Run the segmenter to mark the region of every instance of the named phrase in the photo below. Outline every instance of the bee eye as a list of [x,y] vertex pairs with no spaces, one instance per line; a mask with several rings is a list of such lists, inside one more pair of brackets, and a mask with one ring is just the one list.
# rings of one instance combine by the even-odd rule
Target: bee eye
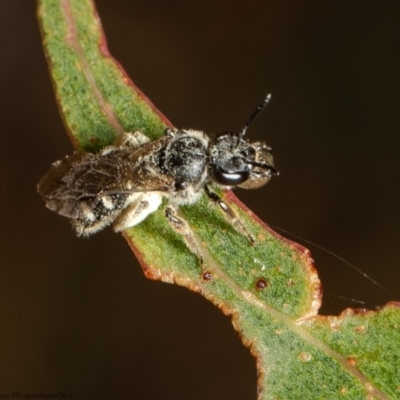
[[235,186],[240,184],[248,180],[250,175],[250,171],[228,172],[223,171],[219,170],[215,170],[214,177],[217,182],[223,185],[230,186]]
[[175,190],[179,191],[184,190],[188,187],[188,183],[186,182],[181,182],[177,181],[179,182],[175,182]]

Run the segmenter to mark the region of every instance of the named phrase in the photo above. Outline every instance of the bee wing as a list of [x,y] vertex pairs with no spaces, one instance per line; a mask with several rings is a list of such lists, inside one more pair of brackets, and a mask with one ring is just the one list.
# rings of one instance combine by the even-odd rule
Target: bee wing
[[48,208],[62,215],[72,219],[79,234],[86,234],[90,228],[96,227],[95,231],[113,222],[120,212],[130,204],[142,192],[156,191],[163,192],[170,190],[174,182],[170,175],[160,173],[157,169],[157,165],[149,159],[160,144],[156,141],[140,146],[136,149],[110,146],[97,154],[77,152],[53,164],[47,174],[43,177],[38,186],[38,190],[43,197]]

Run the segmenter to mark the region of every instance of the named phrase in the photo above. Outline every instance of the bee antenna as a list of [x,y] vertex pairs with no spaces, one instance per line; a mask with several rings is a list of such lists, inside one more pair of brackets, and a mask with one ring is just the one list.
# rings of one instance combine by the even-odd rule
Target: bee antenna
[[250,116],[238,134],[238,142],[236,143],[239,143],[241,139],[246,135],[247,130],[252,123],[261,113],[265,108],[270,101],[272,96],[269,92],[260,104],[256,109]]

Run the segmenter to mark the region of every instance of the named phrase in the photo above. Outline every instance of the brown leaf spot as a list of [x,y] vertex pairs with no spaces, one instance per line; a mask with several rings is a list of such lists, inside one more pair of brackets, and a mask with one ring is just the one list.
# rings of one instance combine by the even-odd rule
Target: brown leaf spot
[[268,282],[264,279],[261,278],[257,280],[256,285],[256,289],[260,291],[266,289],[268,286]]
[[356,358],[351,356],[347,357],[347,359],[348,363],[352,366],[356,366]]
[[202,275],[202,279],[205,281],[212,281],[213,277],[212,273],[210,271],[206,270],[207,271],[204,271]]

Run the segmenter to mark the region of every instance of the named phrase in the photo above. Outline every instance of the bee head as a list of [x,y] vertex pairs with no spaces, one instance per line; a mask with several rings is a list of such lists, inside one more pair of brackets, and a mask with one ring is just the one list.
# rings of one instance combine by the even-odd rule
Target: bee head
[[213,181],[218,184],[230,187],[239,187],[249,189],[258,188],[266,184],[273,174],[278,174],[273,164],[273,158],[271,152],[271,148],[267,146],[265,142],[259,141],[251,143],[244,137],[249,126],[254,120],[264,109],[270,100],[271,96],[270,93],[250,116],[243,127],[238,133],[226,132],[215,135],[211,140],[209,146],[209,159]]
[[244,139],[238,138],[238,134],[228,132],[216,135],[210,142],[209,149],[210,162],[212,173],[212,178],[215,183],[225,186],[252,189],[259,188],[268,182],[272,175],[277,174],[273,164],[273,157],[271,153],[271,148],[267,146],[265,142],[259,141],[251,143]]

